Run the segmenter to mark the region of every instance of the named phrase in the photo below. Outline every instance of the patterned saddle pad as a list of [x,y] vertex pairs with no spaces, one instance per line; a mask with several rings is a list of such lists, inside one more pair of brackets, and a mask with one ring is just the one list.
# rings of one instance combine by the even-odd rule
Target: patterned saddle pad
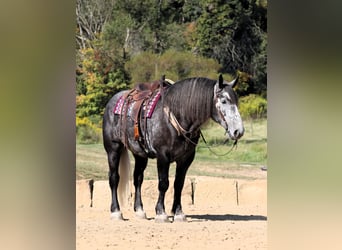
[[[161,95],[160,90],[159,88],[158,90],[153,93],[151,97],[145,100],[144,101],[141,107],[140,113],[140,118],[151,118],[152,115],[157,103],[159,100]],[[116,103],[113,112],[118,115],[124,115],[122,111],[126,110],[127,105],[129,105],[127,109],[127,116],[132,117],[133,108],[136,102],[137,101],[133,101],[127,102],[126,99],[127,99],[125,95],[122,95]]]

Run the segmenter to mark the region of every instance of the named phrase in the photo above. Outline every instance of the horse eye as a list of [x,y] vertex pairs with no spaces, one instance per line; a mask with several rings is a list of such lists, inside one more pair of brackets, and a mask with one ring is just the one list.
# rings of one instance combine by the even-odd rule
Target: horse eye
[[224,104],[228,103],[227,102],[227,100],[225,99],[221,99],[221,103]]

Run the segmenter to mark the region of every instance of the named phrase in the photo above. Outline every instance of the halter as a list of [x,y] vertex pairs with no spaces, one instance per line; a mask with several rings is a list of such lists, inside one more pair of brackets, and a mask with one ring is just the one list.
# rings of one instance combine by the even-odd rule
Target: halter
[[218,97],[220,93],[220,92],[224,91],[221,89],[217,90],[217,86],[215,84],[214,89],[214,93],[215,99],[214,97],[215,105],[216,108],[216,104],[218,107],[217,108],[218,113],[221,118],[224,122],[226,126],[226,133],[229,133],[228,129],[228,125],[227,121],[226,121],[224,116],[219,105],[218,105],[217,104],[218,104],[219,100]]

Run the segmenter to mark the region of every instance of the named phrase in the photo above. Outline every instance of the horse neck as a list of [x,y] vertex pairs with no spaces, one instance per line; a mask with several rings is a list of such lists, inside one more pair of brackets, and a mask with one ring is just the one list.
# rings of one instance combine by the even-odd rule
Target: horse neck
[[[199,130],[203,124],[209,120],[212,116],[212,100],[208,103],[198,102],[194,104],[193,102],[191,106],[183,109],[179,109],[174,111],[171,110],[174,114],[180,125],[186,130],[190,132],[200,131]],[[187,105],[185,102],[183,105]]]
[[211,117],[208,117],[208,118],[200,120],[195,120],[180,118],[180,120],[179,122],[182,127],[190,133],[192,133],[200,130],[201,126]]
[[[205,122],[210,119],[212,115],[213,103],[213,89],[210,87],[211,85],[205,87],[201,86],[200,87],[193,85],[192,88],[190,97],[188,99],[184,98],[182,100],[175,98],[170,98],[171,101],[169,103],[171,112],[173,112],[180,125],[186,130],[191,132],[198,131]],[[183,95],[184,97],[184,92],[187,93],[184,90],[182,93],[174,92],[173,95]]]

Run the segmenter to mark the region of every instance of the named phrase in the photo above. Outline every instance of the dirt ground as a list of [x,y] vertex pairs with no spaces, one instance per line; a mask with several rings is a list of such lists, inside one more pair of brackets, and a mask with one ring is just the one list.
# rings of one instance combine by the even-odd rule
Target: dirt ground
[[[225,179],[212,177],[187,177],[183,191],[182,198],[183,211],[187,216],[187,222],[172,222],[170,216],[170,223],[157,223],[153,220],[155,215],[154,208],[158,196],[156,180],[145,180],[143,184],[142,197],[147,218],[144,220],[136,218],[133,210],[132,199],[122,209],[124,221],[115,221],[110,219],[110,189],[107,181],[94,181],[93,207],[90,207],[90,201],[89,180],[76,181],[76,246],[78,250],[113,249],[218,249],[267,249],[267,172],[259,170],[256,175],[256,180]],[[167,212],[171,210],[173,191],[173,181],[170,177],[170,187],[167,193],[165,205]],[[192,186],[194,186],[194,201],[192,201]]]

